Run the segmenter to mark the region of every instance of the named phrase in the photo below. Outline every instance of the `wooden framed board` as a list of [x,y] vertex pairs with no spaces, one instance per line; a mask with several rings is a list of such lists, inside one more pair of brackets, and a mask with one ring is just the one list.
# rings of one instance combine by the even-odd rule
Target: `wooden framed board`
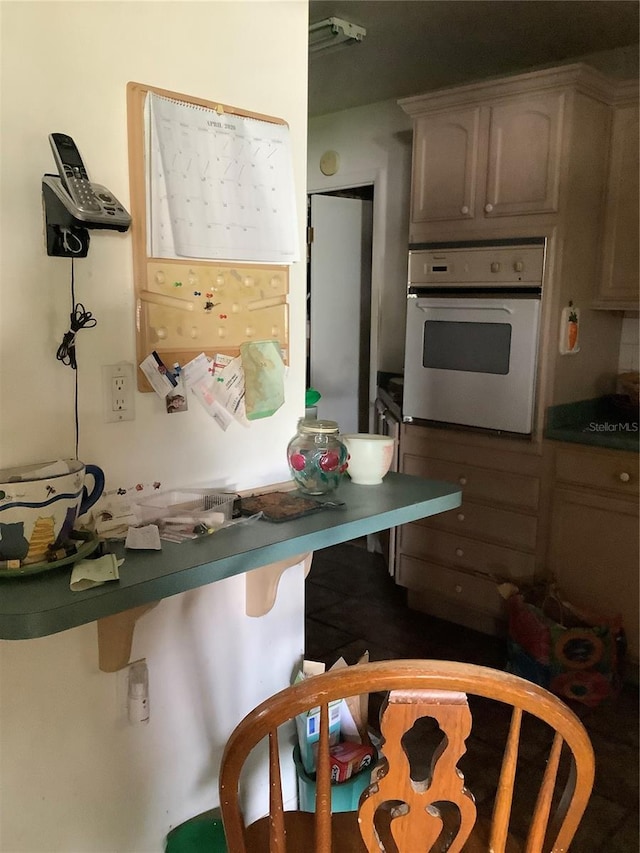
[[[203,352],[212,357],[219,353],[231,356],[239,356],[241,343],[274,339],[278,342],[284,363],[288,364],[289,350],[288,308],[289,274],[288,263],[253,262],[248,251],[246,260],[241,255],[244,246],[239,241],[235,248],[235,257],[184,257],[165,250],[154,257],[151,238],[154,210],[149,188],[149,173],[152,157],[149,136],[148,98],[152,94],[181,107],[189,107],[198,119],[211,117],[211,123],[230,127],[233,120],[252,120],[288,130],[287,124],[281,119],[137,83],[129,82],[127,87],[128,141],[134,279],[136,306],[137,361],[138,365],[154,350],[169,368],[176,362],[183,364]],[[138,387],[141,392],[153,390],[138,368]]]

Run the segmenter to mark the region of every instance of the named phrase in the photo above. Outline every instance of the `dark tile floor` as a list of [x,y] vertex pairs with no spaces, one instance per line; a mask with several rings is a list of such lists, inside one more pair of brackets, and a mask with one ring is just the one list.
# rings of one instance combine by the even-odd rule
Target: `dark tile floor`
[[[457,660],[503,668],[506,661],[506,649],[504,641],[407,609],[404,591],[390,579],[380,555],[367,552],[363,539],[315,552],[311,571],[306,582],[306,658],[325,662],[329,668],[341,655],[351,665],[368,649],[371,661],[407,657]],[[639,850],[638,689],[628,684],[617,698],[595,709],[575,708],[590,734],[596,756],[596,778],[592,797],[571,849],[573,853],[635,853]],[[498,755],[496,739],[500,730],[500,721],[482,705],[472,706],[477,746],[465,756],[460,766],[482,812],[489,808],[491,784],[486,771],[490,759]],[[547,746],[547,733],[529,726],[521,751],[521,763],[532,762]],[[532,803],[525,804],[522,810],[513,814],[515,832],[526,824]],[[482,766],[482,782],[474,781],[475,768]],[[529,768],[525,765],[523,777],[530,780]],[[416,750],[415,763],[420,764],[420,750]]]

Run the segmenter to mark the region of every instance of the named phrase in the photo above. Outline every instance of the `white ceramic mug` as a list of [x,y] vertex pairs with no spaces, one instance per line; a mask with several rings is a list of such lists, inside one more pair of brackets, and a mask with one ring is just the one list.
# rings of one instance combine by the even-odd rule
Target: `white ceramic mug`
[[355,434],[341,435],[340,438],[347,448],[349,455],[347,472],[354,483],[361,485],[378,485],[389,470],[393,457],[395,439],[388,436],[361,433],[363,434]]
[[[70,459],[0,470],[0,560],[19,560],[24,564],[44,562],[48,547],[62,542],[68,538],[78,516],[86,512],[100,497],[104,488],[104,475],[101,469],[94,465],[87,465],[77,460]],[[92,476],[94,483],[92,491],[88,493],[84,483],[87,474]]]

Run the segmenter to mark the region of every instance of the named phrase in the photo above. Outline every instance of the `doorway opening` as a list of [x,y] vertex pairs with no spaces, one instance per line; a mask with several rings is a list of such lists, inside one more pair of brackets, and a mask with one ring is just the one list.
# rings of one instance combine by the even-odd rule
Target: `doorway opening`
[[307,263],[307,387],[313,387],[322,395],[318,404],[318,417],[337,421],[342,433],[369,432],[373,402],[370,398],[370,373],[376,363],[371,344],[371,320],[373,217],[374,184],[308,194],[309,241]]

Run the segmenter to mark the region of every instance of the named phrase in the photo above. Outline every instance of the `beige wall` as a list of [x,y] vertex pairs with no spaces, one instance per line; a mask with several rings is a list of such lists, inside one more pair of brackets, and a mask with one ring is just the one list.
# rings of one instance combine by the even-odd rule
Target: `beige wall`
[[[299,232],[303,238],[305,208],[307,51],[307,4],[303,0],[256,2],[2,2],[0,6],[1,89],[0,432],[0,467],[74,455],[74,373],[55,359],[56,350],[69,321],[71,261],[45,256],[40,177],[55,170],[47,136],[52,131],[67,132],[77,140],[93,179],[109,187],[126,205],[129,201],[125,94],[127,81],[137,81],[285,118],[291,126]],[[163,839],[170,826],[217,803],[217,768],[223,744],[235,722],[259,700],[286,684],[303,647],[303,570],[288,571],[274,611],[260,620],[244,616],[244,579],[240,577],[166,600],[139,623],[132,658],[146,657],[150,674],[151,720],[148,726],[131,727],[123,717],[121,678],[97,671],[96,625],[88,625],[45,639],[0,643],[0,849],[17,853],[115,853],[143,853],[163,850]],[[79,333],[79,457],[104,467],[109,485],[159,479],[167,487],[201,483],[239,487],[282,479],[286,474],[285,448],[304,405],[305,349],[305,264],[293,264],[290,273],[291,366],[286,379],[286,403],[275,416],[244,429],[233,424],[224,434],[194,401],[186,414],[167,416],[156,394],[136,394],[136,420],[119,425],[103,422],[101,365],[135,360],[134,308],[130,235],[93,231],[88,258],[75,262],[76,297],[98,318],[97,328]]]

